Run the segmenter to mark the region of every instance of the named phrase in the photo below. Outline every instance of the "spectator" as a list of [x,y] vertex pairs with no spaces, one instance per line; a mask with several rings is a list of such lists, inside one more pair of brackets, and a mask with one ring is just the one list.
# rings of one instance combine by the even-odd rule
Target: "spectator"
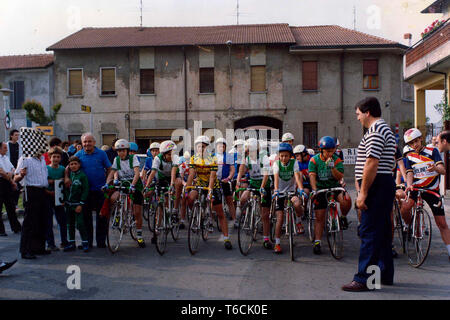
[[442,132],[438,135],[437,142],[437,146],[436,146],[439,150],[440,153],[444,153],[445,152],[450,151],[450,130],[447,130]]
[[[96,142],[92,133],[83,133],[82,138],[83,150],[78,151],[75,156],[79,158],[81,162],[81,168],[88,178],[89,188],[90,191],[88,196],[87,201],[83,215],[83,219],[88,233],[89,247],[93,248],[93,221],[92,212],[96,211],[96,243],[98,248],[106,248],[107,219],[99,214],[104,201],[104,196],[101,190],[102,186],[106,183],[106,178],[109,172],[111,165],[105,152],[94,146]],[[66,187],[70,187],[71,183],[69,177],[69,169],[66,167],[65,179],[66,183]]]
[[110,149],[110,146],[106,145],[104,145],[101,147],[101,151],[102,150],[106,152]]
[[[61,139],[57,138],[58,137],[54,137],[50,139],[49,144],[50,149],[56,147],[62,147],[62,143]],[[68,164],[69,155],[63,152],[62,151],[60,164],[64,167],[66,167]],[[48,152],[47,152],[43,154],[47,165],[50,165],[51,162],[50,159]]]
[[[20,134],[18,130],[14,129],[10,131],[9,140],[7,144],[7,153],[6,155],[15,169],[17,166],[18,160],[22,155],[22,149],[21,145],[19,141]],[[12,195],[14,205],[16,210],[19,208],[17,207],[22,187],[20,183],[17,183],[17,187],[14,191]]]
[[120,139],[116,138],[112,141],[112,144],[109,150],[106,151],[107,156],[110,163],[113,163],[115,157],[119,156],[118,155],[115,148],[115,143]]
[[379,266],[381,273],[381,285],[392,285],[394,277],[394,268],[392,252],[392,234],[390,213],[393,207],[395,192],[395,185],[392,173],[395,163],[396,143],[394,135],[391,129],[381,117],[381,108],[378,100],[374,97],[369,97],[357,103],[355,107],[357,117],[363,126],[368,129],[364,135],[359,145],[355,169],[355,177],[358,184],[359,192],[356,203],[357,207],[361,209],[361,223],[359,227],[361,242],[359,258],[358,272],[354,277],[352,282],[342,287],[344,291],[357,292],[370,290],[366,283],[370,275],[367,270],[371,265]]
[[48,183],[49,185],[46,191],[47,195],[48,211],[46,238],[48,249],[54,251],[59,251],[55,244],[53,229],[53,216],[55,215],[57,222],[59,226],[61,242],[60,247],[63,248],[68,245],[67,236],[67,222],[66,213],[64,208],[64,204],[56,205],[55,200],[55,190],[56,186],[55,184],[56,180],[64,179],[65,168],[60,163],[63,153],[62,149],[55,145],[48,153],[51,161],[51,164],[47,166],[48,172]]
[[18,163],[15,173],[15,183],[24,180],[27,200],[25,204],[25,211],[21,237],[20,248],[21,255],[23,259],[36,259],[36,255],[52,253],[45,249],[46,217],[47,208],[45,188],[49,185],[47,177],[48,173],[44,158],[41,153],[37,153],[34,157],[20,157]]
[[[7,147],[6,143],[0,142],[0,209],[5,204],[6,209],[11,229],[15,233],[19,233],[21,230],[21,226],[17,218],[15,210],[15,205],[13,201],[13,196],[14,190],[17,186],[13,179],[15,170],[13,166],[6,155]],[[6,236],[5,229],[2,218],[0,212],[0,236]]]
[[64,141],[62,144],[62,148],[64,152],[68,152],[68,147],[69,149],[70,143],[68,141]]
[[69,146],[67,151],[69,156],[73,156],[78,150],[77,149],[77,145],[81,144],[79,140],[74,140],[72,144],[72,145]]

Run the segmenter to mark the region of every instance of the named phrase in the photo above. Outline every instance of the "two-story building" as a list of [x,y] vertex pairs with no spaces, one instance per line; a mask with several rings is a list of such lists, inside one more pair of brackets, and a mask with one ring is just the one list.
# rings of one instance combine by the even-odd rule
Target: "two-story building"
[[[338,136],[343,147],[355,147],[359,142],[362,131],[354,110],[355,103],[367,96],[376,96],[382,104],[383,116],[392,126],[407,118],[413,119],[412,97],[403,94],[402,56],[407,47],[399,43],[336,26],[291,27],[287,24],[264,24],[196,27],[106,28],[85,28],[49,47],[55,54],[55,100],[63,105],[58,118],[56,134],[64,138],[74,139],[90,129],[92,116],[92,130],[99,144],[108,144],[114,137],[123,137],[137,142],[143,152],[151,142],[169,138],[173,130],[179,128],[192,128],[194,120],[203,120],[203,128],[217,128],[225,134],[225,129],[250,128],[276,128],[283,132],[293,132],[297,142],[315,147],[320,136],[327,135]],[[92,106],[92,115],[80,111],[82,105]]]
[[[11,128],[16,129],[27,126],[31,126],[31,122],[26,120],[26,111],[22,109],[23,103],[28,100],[35,100],[41,103],[46,113],[49,114],[50,109],[54,102],[54,95],[53,88],[54,84],[53,73],[53,54],[36,54],[32,55],[24,55],[0,56],[0,83],[3,88],[8,88],[14,91],[9,97],[9,104],[11,119]],[[4,130],[0,130],[0,138],[7,141],[9,137],[4,137],[5,133]]]

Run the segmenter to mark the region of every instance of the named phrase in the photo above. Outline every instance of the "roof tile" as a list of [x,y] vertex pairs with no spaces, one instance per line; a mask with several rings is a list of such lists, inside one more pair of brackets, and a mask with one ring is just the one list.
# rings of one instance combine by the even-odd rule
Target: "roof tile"
[[0,56],[0,70],[26,69],[39,68],[43,68],[47,67],[53,63],[54,59],[53,54],[36,54],[32,55],[20,55],[4,56]]

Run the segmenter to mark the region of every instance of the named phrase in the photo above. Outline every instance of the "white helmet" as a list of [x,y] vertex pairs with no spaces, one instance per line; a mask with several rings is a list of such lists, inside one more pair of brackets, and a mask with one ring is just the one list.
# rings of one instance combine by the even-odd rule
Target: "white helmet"
[[408,130],[407,130],[404,135],[404,140],[406,144],[407,144],[417,138],[421,137],[422,135],[421,131],[416,128],[412,128]]
[[312,156],[316,155],[315,154],[314,150],[312,149],[307,149],[308,154]]
[[242,139],[236,139],[238,140],[234,141],[233,147],[235,147],[239,145],[244,145],[245,143],[246,142]]
[[226,144],[226,139],[224,138],[218,138],[215,142],[216,145],[220,143],[227,145]]
[[203,143],[208,145],[210,144],[210,140],[209,137],[205,136],[198,136],[195,141],[194,145],[197,145],[199,143]]
[[189,151],[185,151],[183,155],[183,156],[186,160],[190,158],[191,156]]
[[250,138],[245,141],[245,147],[247,148],[251,148],[252,150],[256,150],[258,147],[258,140],[254,138]]
[[160,151],[160,153],[165,153],[174,150],[178,149],[177,148],[176,144],[172,141],[171,140],[167,140],[167,141],[162,142],[159,149]]
[[153,149],[158,149],[159,151],[160,145],[158,142],[153,142],[150,146],[149,148],[150,150]]
[[117,140],[115,144],[115,148],[116,150],[125,149],[129,149],[130,147],[129,142],[127,140],[123,139],[118,139],[120,140]]
[[283,134],[282,138],[282,142],[286,142],[292,140],[294,140],[294,138],[293,134],[289,133],[284,133],[286,134]]
[[306,147],[303,145],[298,145],[293,149],[293,153],[296,154],[306,152]]
[[406,155],[408,152],[413,151],[413,148],[412,148],[407,145],[403,148],[403,155]]

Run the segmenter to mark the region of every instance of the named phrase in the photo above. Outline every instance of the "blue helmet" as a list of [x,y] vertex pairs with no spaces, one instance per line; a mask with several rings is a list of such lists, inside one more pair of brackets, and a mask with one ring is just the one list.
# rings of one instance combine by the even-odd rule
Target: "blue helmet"
[[138,146],[135,142],[131,142],[129,143],[130,147],[130,151],[132,151],[137,152],[138,150]]
[[323,136],[319,141],[318,147],[321,149],[332,149],[336,147],[336,143],[334,138],[329,136]]
[[291,153],[291,154],[293,153],[293,149],[291,144],[282,142],[279,146],[278,152],[287,151]]

